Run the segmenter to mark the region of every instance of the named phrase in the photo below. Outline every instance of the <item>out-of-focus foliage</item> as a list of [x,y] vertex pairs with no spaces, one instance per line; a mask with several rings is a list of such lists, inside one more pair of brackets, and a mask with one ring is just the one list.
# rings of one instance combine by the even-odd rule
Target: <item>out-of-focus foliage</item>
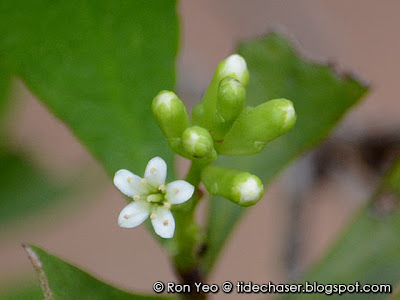
[[11,82],[11,76],[8,69],[6,68],[4,64],[0,61],[0,125],[2,125],[1,122],[7,107],[9,96],[8,98],[8,93],[10,88]]
[[[400,160],[399,158],[386,176],[366,207],[360,213],[329,253],[304,279],[310,282],[315,281],[319,283],[349,283],[353,284],[358,281],[361,285],[366,284],[391,284],[394,288],[400,279],[400,211],[397,206],[400,200]],[[388,299],[390,295],[385,293],[367,294],[347,294],[326,296],[322,294],[302,294],[288,296],[284,299],[377,299]]]
[[[6,1],[0,2],[0,58],[10,72],[23,80],[27,87],[60,119],[65,122],[79,139],[103,165],[111,176],[117,169],[126,168],[138,173],[144,170],[146,162],[155,155],[161,156],[171,165],[172,155],[151,113],[151,100],[162,89],[172,90],[175,82],[175,61],[178,44],[178,21],[175,1],[104,1],[86,0],[77,2],[59,1]],[[14,196],[21,194],[21,203],[3,202],[4,210],[20,212],[33,205],[44,206],[55,193],[51,184],[47,183],[19,158],[10,155],[4,152],[4,172],[10,172],[8,184],[18,184],[22,190],[21,176],[33,182],[26,184],[26,190],[16,191],[13,185],[5,186],[4,192]],[[76,292],[76,297],[68,295],[69,291],[56,289],[57,299],[83,298],[79,293],[96,289],[95,299],[109,299],[114,294],[127,298],[135,297],[101,283],[87,275],[78,277],[68,272],[68,268],[63,268],[67,273],[52,270],[50,282],[66,283],[58,278],[66,278],[71,275],[70,292]],[[49,200],[39,203],[33,197],[38,195]],[[28,202],[24,197],[29,192],[34,193]],[[78,280],[82,280],[81,290],[76,289]],[[85,286],[85,282],[91,284],[95,282],[94,286]]]
[[0,56],[12,72],[23,80],[29,89],[59,118],[66,123],[80,140],[104,166],[110,175],[119,169],[126,168],[136,172],[143,170],[147,161],[158,154],[170,163],[172,157],[166,142],[151,115],[151,100],[162,89],[173,89],[175,78],[175,60],[178,42],[178,22],[175,10],[175,1],[108,1],[86,0],[77,2],[40,0],[38,1],[1,1],[0,6]]
[[[224,165],[250,171],[264,180],[268,184],[279,171],[302,153],[319,143],[325,137],[351,106],[355,104],[368,89],[350,76],[341,77],[328,66],[308,62],[297,54],[286,39],[276,34],[271,34],[264,38],[250,42],[243,43],[239,47],[239,53],[246,59],[250,74],[250,79],[247,91],[247,100],[250,105],[256,105],[268,99],[281,98],[287,98],[293,102],[297,116],[297,122],[293,129],[287,134],[268,144],[263,152],[257,155],[242,157],[226,157],[220,162]],[[218,197],[213,197],[210,209],[208,229],[208,250],[204,259],[204,266],[206,273],[210,271],[222,247],[237,221],[245,209]]]

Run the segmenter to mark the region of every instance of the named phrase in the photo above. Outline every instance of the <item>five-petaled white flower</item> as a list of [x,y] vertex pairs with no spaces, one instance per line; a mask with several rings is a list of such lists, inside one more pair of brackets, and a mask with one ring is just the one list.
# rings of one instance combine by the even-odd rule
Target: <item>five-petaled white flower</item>
[[175,230],[175,222],[172,214],[170,210],[171,205],[183,203],[191,198],[194,192],[194,186],[183,180],[177,180],[165,185],[165,181],[167,173],[167,166],[164,160],[159,157],[155,157],[148,162],[143,179],[127,170],[123,169],[117,171],[114,177],[114,184],[121,192],[128,196],[133,198],[134,201],[127,205],[121,212],[118,220],[119,226],[127,228],[132,228],[141,224],[150,216],[153,227],[156,233],[163,238],[172,238]]

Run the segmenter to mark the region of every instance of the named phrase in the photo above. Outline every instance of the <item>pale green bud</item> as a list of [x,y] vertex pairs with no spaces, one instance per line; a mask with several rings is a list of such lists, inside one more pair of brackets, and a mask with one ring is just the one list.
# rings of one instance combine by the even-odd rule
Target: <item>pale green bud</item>
[[227,77],[222,79],[220,83],[218,88],[217,101],[217,105],[215,114],[213,120],[213,124],[211,128],[213,138],[215,141],[219,141],[223,139],[224,135],[228,132],[231,127],[233,123],[240,114],[244,106],[246,98],[246,92],[245,88],[242,83],[232,77]]
[[243,57],[237,54],[233,54],[220,63],[218,66],[214,76],[218,77],[219,81],[226,77],[232,77],[236,79],[241,82],[245,86],[247,86],[249,79],[249,75],[246,62]]
[[250,206],[259,201],[263,194],[264,190],[263,184],[258,177],[247,172],[243,172],[238,170],[218,166],[208,165],[203,171],[201,177],[203,183],[209,193],[215,195],[221,196],[228,199],[237,204],[243,206]]
[[152,108],[153,114],[160,128],[168,140],[171,148],[176,152],[180,153],[180,139],[185,129],[190,126],[190,121],[189,116],[186,110],[185,106],[175,93],[168,91],[161,91],[153,100],[152,104]]
[[216,143],[216,149],[218,153],[226,155],[248,155],[257,153],[263,150],[266,144],[289,131],[294,125],[296,121],[296,116],[292,101],[284,99],[276,99],[264,103],[255,107],[246,107],[234,123],[231,129],[224,137],[222,143]]
[[241,82],[237,80],[232,77],[227,77],[222,79],[219,85],[217,99],[217,113],[223,118],[225,122],[229,122],[234,120],[238,117],[242,110],[244,106],[246,98],[246,91],[244,86]]
[[213,145],[213,141],[211,136],[207,129],[197,126],[187,128],[182,135],[182,144],[184,152],[188,154],[190,158],[210,158],[216,156],[216,154]]
[[193,119],[195,123],[207,129],[211,129],[213,122],[213,118],[216,111],[216,107],[217,99],[218,88],[220,81],[226,77],[232,77],[241,82],[245,87],[248,83],[249,79],[249,75],[246,62],[243,57],[237,54],[233,54],[218,64],[217,68],[202,101],[196,105],[193,111]]

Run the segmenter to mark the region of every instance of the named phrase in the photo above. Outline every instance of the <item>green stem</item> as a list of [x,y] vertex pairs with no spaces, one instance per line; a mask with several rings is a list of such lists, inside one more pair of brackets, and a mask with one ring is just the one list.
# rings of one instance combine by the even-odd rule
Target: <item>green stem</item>
[[187,175],[186,176],[185,180],[190,183],[197,188],[200,183],[201,179],[201,173],[204,168],[211,162],[207,161],[200,161],[193,160],[192,163]]
[[[209,164],[209,162],[197,161],[193,161],[185,180],[195,186],[195,192],[191,199],[185,203],[176,207],[174,214],[176,224],[175,235],[175,245],[173,250],[173,259],[175,269],[182,283],[192,285],[196,282],[202,281],[204,277],[199,271],[198,265],[199,263],[199,250],[203,242],[203,234],[200,227],[195,220],[195,210],[202,196],[202,192],[198,189],[201,179],[201,173],[204,167]],[[197,297],[204,297],[200,295],[197,295]]]

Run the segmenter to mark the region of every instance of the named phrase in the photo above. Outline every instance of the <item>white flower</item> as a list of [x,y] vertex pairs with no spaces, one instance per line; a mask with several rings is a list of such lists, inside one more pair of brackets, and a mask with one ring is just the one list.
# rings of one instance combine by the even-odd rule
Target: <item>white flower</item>
[[170,210],[171,205],[183,203],[191,198],[194,192],[194,186],[183,180],[177,180],[165,185],[165,181],[167,172],[167,166],[164,160],[159,157],[155,157],[148,162],[143,179],[127,170],[123,169],[116,172],[113,180],[116,187],[127,196],[132,197],[134,201],[127,205],[121,212],[119,216],[118,221],[120,227],[131,228],[138,226],[142,223],[150,216],[153,227],[156,233],[163,238],[172,238],[175,230],[175,222],[172,214]]

